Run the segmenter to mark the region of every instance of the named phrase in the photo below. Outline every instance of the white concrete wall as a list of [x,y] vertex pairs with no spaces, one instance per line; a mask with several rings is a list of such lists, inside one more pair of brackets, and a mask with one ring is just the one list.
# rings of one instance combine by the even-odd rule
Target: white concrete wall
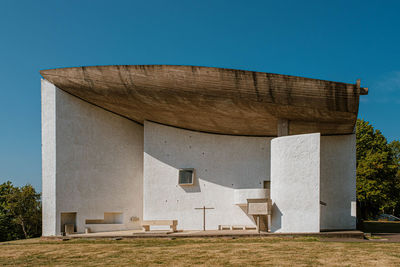
[[354,134],[351,135],[329,136],[321,136],[321,164],[320,199],[328,205],[325,206],[321,205],[321,222],[320,226],[321,230],[344,229],[356,229],[356,218],[354,209],[352,215],[352,205],[356,200],[356,139]]
[[47,81],[42,79],[41,82],[41,97],[42,109],[41,113],[42,127],[42,231],[43,236],[49,236],[56,235],[56,176],[55,178],[56,170],[56,165],[55,158],[56,150],[55,139],[56,131],[55,127],[56,115],[56,91],[55,86]]
[[247,205],[247,200],[250,199],[264,199],[269,198],[269,189],[263,189],[258,188],[254,189],[235,189],[234,192],[234,204],[239,205]]
[[[244,208],[234,204],[243,201],[243,196],[249,194],[258,195],[265,190],[250,190],[263,188],[263,180],[270,180],[270,173],[273,178],[271,182],[271,196],[275,204],[272,217],[274,232],[317,232],[321,229],[355,229],[355,210],[351,210],[355,199],[355,135],[321,137],[317,134],[281,137],[273,139],[270,148],[271,138],[230,136],[201,133],[146,122],[144,127],[119,116],[87,103],[57,88],[46,80],[42,80],[42,148],[43,196],[43,236],[60,234],[60,212],[77,212],[77,230],[83,233],[86,219],[103,219],[104,212],[124,212],[123,224],[88,225],[93,231],[103,231],[141,228],[139,222],[131,222],[130,218],[135,216],[141,219],[178,219],[178,229],[202,229],[202,211],[193,208],[205,206],[215,208],[207,211],[207,229],[217,229],[218,225],[254,225],[253,217],[246,215]],[[178,168],[194,168],[196,173],[195,186],[178,186]],[[319,206],[320,199],[328,206]]]
[[316,134],[308,134],[280,137],[272,139],[271,144],[271,198],[273,202],[271,232],[320,232],[320,194],[319,190],[320,186],[320,133]]
[[86,219],[103,219],[104,212],[123,212],[123,224],[93,225],[89,227],[98,231],[124,229],[136,229],[141,228],[139,222],[131,222],[130,218],[134,216],[142,218],[143,206],[143,126],[83,101],[57,88],[47,81],[42,81],[42,96],[43,118],[42,122],[43,138],[43,212],[44,216],[43,235],[49,235],[60,234],[60,212],[77,212],[77,231],[83,233]]
[[[203,206],[215,208],[206,212],[206,229],[217,229],[219,225],[254,225],[253,218],[249,217],[244,210],[234,203],[235,189],[263,188],[263,180],[269,180],[269,170],[270,138],[229,136],[203,133],[179,129],[145,121],[144,133],[144,220],[159,219],[178,219],[178,229],[202,229],[202,211],[194,209]],[[178,186],[178,168],[194,168],[196,173],[195,186]]]

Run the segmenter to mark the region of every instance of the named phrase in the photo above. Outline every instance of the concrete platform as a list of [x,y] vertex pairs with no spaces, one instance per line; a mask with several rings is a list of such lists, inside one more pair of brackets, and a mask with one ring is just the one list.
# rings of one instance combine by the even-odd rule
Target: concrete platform
[[84,234],[72,234],[67,236],[45,237],[48,238],[52,238],[57,239],[68,238],[72,239],[79,238],[89,239],[116,238],[188,238],[227,237],[254,237],[258,236],[267,237],[300,237],[305,236],[310,237],[333,238],[349,238],[364,239],[364,233],[358,230],[346,231],[338,231],[314,233],[275,233],[261,232],[259,233],[255,230],[209,230],[203,231],[199,230],[175,232],[165,231],[153,231],[145,232],[138,230],[131,230],[129,231],[123,231],[103,232]]

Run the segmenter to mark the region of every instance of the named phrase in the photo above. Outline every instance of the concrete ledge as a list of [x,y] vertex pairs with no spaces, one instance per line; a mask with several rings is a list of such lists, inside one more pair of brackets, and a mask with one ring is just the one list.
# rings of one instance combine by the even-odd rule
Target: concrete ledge
[[64,237],[60,236],[42,237],[44,239],[81,239],[99,239],[122,238],[194,238],[239,237],[255,237],[259,236],[264,237],[309,237],[332,238],[349,238],[364,239],[364,233],[356,230],[348,231],[344,231],[312,233],[271,233],[263,232],[259,233],[254,230],[226,230],[222,231],[214,230],[209,231],[192,231],[174,232],[176,233],[161,231],[151,231],[146,233],[134,231],[128,231],[100,233],[84,234],[75,234]]

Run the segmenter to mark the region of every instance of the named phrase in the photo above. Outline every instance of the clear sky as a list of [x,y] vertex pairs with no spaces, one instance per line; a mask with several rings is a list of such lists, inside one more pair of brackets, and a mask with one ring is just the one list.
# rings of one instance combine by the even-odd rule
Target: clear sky
[[352,83],[360,77],[362,86],[371,88],[368,96],[362,96],[359,117],[369,121],[391,141],[400,138],[400,1],[266,1],[203,0],[181,1],[168,1],[66,0],[38,1],[0,0],[0,183],[10,180],[19,185],[30,183],[41,191],[41,138],[40,69],[90,65],[136,64],[168,64],[222,67],[292,75]]

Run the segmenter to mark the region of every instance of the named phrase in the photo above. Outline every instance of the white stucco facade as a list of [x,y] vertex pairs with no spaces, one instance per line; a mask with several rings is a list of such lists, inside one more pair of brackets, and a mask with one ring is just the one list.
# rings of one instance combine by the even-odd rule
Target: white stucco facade
[[[318,232],[322,230],[355,229],[355,135],[322,136],[318,133],[277,137],[256,137],[213,134],[182,129],[147,121],[142,125],[88,103],[59,89],[48,81],[42,79],[42,112],[43,236],[61,235],[63,223],[75,223],[77,232],[84,232],[86,227],[95,232],[116,230],[141,229],[141,220],[178,220],[178,230],[203,230],[203,216],[201,207],[213,208],[206,211],[206,230],[215,230],[221,225],[255,225],[254,217],[246,213],[247,199],[260,199],[271,197],[273,203],[272,218],[272,232]],[[194,185],[178,185],[179,169],[194,168]],[[264,189],[266,181],[271,183],[271,190]]]
[[[142,191],[143,183],[143,126],[81,100],[57,88],[46,80],[42,80],[43,184],[43,236],[59,235],[61,231],[61,213],[76,213],[76,228],[77,232],[83,232],[85,227],[89,227],[93,231],[102,231],[140,228],[140,221],[142,217],[143,199]],[[86,224],[86,220],[104,220],[104,213],[122,214],[122,222],[116,223],[106,223]]]
[[271,143],[271,198],[273,202],[272,219],[272,225],[271,230],[274,232],[320,232],[320,212],[319,208],[320,188],[320,134],[307,134],[305,135],[286,136],[273,139]]
[[[202,211],[194,209],[205,206],[213,209],[206,211],[206,230],[218,229],[218,225],[254,225],[253,217],[247,215],[243,207],[234,203],[240,189],[249,196],[260,197],[260,190],[252,191],[248,189],[261,189],[262,195],[263,181],[269,180],[269,138],[255,137],[245,137],[221,135],[202,133],[179,129],[149,122],[145,122],[144,129],[144,216],[144,220],[165,219],[178,219],[178,229],[200,230],[203,226]],[[179,168],[195,168],[195,186],[178,186],[178,172]]]
[[52,84],[45,80],[41,80],[41,99],[42,107],[41,111],[42,131],[42,236],[51,236],[57,234],[56,227],[56,217],[57,213],[56,206],[57,199],[56,194],[56,129],[55,125],[56,117],[56,87]]
[[321,175],[320,184],[320,200],[327,205],[321,205],[320,226],[321,230],[356,229],[356,212],[355,208],[356,204],[356,137],[354,133],[350,135],[326,136],[321,136],[321,145],[320,149],[321,155],[321,164],[320,171]]
[[271,196],[273,203],[272,232],[318,232],[322,230],[344,230],[355,229],[356,225],[355,207],[356,195],[356,180],[355,135],[322,136],[318,134],[310,134],[280,137],[272,140],[271,145]]

